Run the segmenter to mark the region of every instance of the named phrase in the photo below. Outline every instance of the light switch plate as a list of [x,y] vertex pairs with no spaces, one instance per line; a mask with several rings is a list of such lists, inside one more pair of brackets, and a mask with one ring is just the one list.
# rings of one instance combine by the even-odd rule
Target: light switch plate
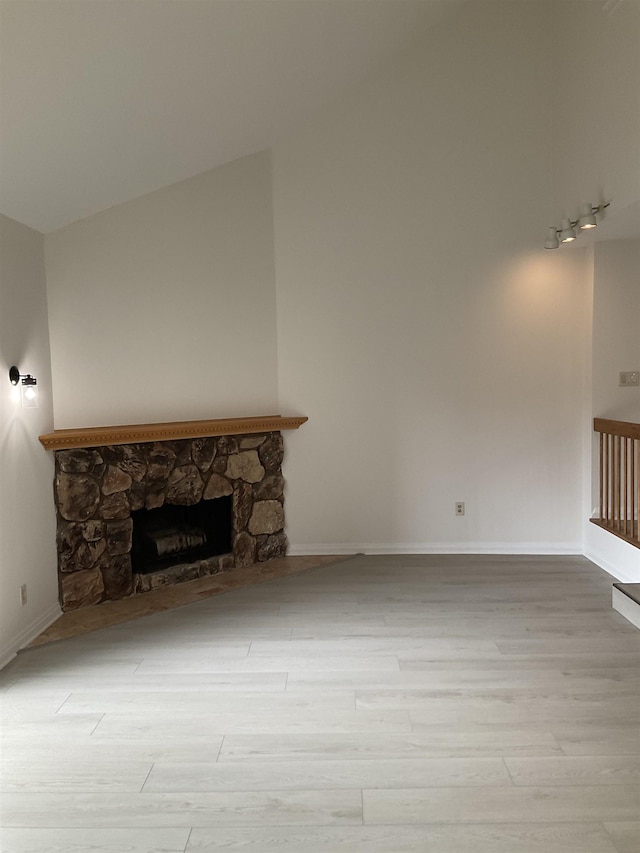
[[625,372],[619,372],[619,387],[640,386],[640,371],[629,371]]

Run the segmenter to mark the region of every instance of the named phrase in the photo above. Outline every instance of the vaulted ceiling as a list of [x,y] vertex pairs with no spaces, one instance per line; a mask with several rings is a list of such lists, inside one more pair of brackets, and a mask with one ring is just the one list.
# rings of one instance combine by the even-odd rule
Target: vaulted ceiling
[[454,14],[460,0],[90,0],[2,0],[0,7],[1,68],[0,113],[0,212],[43,233],[271,145],[346,90],[379,71],[446,15]]

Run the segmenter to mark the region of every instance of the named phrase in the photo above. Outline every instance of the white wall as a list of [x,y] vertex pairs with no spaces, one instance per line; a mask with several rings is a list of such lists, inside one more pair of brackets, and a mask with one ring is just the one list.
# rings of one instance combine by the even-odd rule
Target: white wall
[[593,362],[593,416],[621,420],[640,422],[640,387],[619,387],[619,372],[640,370],[640,240],[612,240],[596,244],[594,252],[594,293]]
[[[282,409],[310,416],[303,430],[287,439],[288,529],[294,551],[349,550],[483,551],[581,551],[581,526],[585,338],[588,328],[588,271],[583,254],[546,253],[541,248],[553,196],[552,153],[552,16],[548,4],[471,3],[458,18],[438,28],[401,63],[273,151],[280,396]],[[454,501],[466,501],[466,517],[454,518]]]
[[[46,238],[56,428],[283,411],[310,415],[310,423],[287,436],[288,526],[294,550],[429,550],[580,551],[589,436],[584,435],[590,397],[591,270],[587,252],[543,252],[544,233],[566,197],[598,200],[597,190],[619,192],[621,204],[638,195],[632,170],[636,147],[632,109],[635,85],[630,72],[621,89],[620,113],[609,104],[618,68],[633,71],[636,55],[631,51],[637,2],[604,22],[582,3],[475,1],[431,33],[414,50],[274,149],[273,200],[270,156],[257,154],[72,225]],[[566,75],[593,45],[601,46],[613,65],[589,96],[570,101],[575,87]],[[609,112],[615,134],[595,143],[582,132]],[[598,164],[584,190],[578,180],[592,161]],[[468,504],[464,519],[452,515],[457,499]]]
[[[559,225],[561,216],[578,217],[581,203],[613,201],[593,239],[598,240],[605,229],[610,236],[636,236],[640,197],[640,0],[624,0],[616,4],[562,0],[554,10],[555,67],[554,104],[554,152],[550,162],[554,177],[554,214],[547,223]],[[637,369],[640,340],[640,316],[638,309],[640,268],[633,247],[618,241],[594,243],[591,282],[593,305],[593,337],[589,360],[593,362],[592,402],[585,407],[584,448],[583,542],[585,555],[619,579],[640,582],[640,551],[589,523],[596,501],[592,485],[592,469],[597,459],[592,423],[594,415],[639,421],[637,391],[617,388],[618,371]],[[578,242],[587,245],[589,238],[581,237]]]
[[549,166],[553,168],[556,205],[556,223],[563,216],[577,217],[581,203],[614,200],[610,213],[623,209],[640,199],[640,0],[624,0],[616,4],[578,0],[560,0],[553,9],[553,29],[556,42],[554,83],[555,103],[554,127],[555,151]]
[[[53,500],[53,457],[38,443],[38,435],[52,429],[51,377],[42,235],[0,215],[0,666],[4,665],[21,646],[33,638],[59,615],[55,539],[55,516]],[[8,378],[9,368],[14,364],[24,373],[30,373],[38,379],[39,409],[21,408],[19,389],[12,386]],[[27,583],[28,600],[26,606],[20,606],[19,587]]]
[[54,391],[55,428],[65,428],[269,414],[277,412],[275,299],[270,155],[264,151],[78,222],[45,237]]
[[[640,370],[640,239],[630,240],[610,240],[597,243],[594,248],[592,360],[592,404],[588,427],[592,458],[590,503],[584,519],[598,514],[599,498],[598,469],[599,439],[592,429],[593,416],[640,423],[640,387],[619,387],[619,371]],[[640,583],[640,550],[586,521],[584,537],[586,555],[620,580]]]

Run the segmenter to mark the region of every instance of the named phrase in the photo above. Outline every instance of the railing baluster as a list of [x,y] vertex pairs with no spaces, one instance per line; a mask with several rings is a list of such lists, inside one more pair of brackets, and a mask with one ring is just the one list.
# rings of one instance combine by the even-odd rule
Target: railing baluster
[[636,541],[640,544],[640,440],[634,441],[636,462],[636,482],[635,503],[634,514],[636,529]]
[[613,517],[612,509],[614,492],[613,487],[613,477],[614,455],[614,443],[613,436],[609,435],[607,438],[609,447],[608,458],[609,476],[607,500],[608,506],[607,522],[611,524]]
[[604,457],[605,437],[602,431],[599,435],[599,515],[600,519],[604,519],[604,484],[605,480],[604,467]]
[[620,436],[615,436],[616,448],[616,462],[614,467],[616,480],[616,500],[615,511],[616,529],[620,532],[622,529],[621,513],[622,507],[622,440]]
[[603,434],[604,442],[605,457],[604,462],[605,479],[604,486],[604,514],[600,517],[608,523],[609,519],[609,459],[610,437],[605,433]]
[[628,514],[629,495],[628,486],[629,477],[628,473],[629,455],[629,439],[626,437],[622,438],[623,446],[622,499],[622,522],[625,535],[629,535]]

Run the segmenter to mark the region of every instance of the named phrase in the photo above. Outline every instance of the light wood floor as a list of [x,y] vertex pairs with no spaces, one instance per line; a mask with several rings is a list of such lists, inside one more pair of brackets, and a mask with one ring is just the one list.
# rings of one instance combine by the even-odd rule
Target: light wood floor
[[190,853],[219,850],[249,853],[467,853],[637,853],[640,848],[640,632],[611,608],[611,578],[584,559],[542,557],[362,556],[25,652],[0,674],[2,710],[2,853]]

